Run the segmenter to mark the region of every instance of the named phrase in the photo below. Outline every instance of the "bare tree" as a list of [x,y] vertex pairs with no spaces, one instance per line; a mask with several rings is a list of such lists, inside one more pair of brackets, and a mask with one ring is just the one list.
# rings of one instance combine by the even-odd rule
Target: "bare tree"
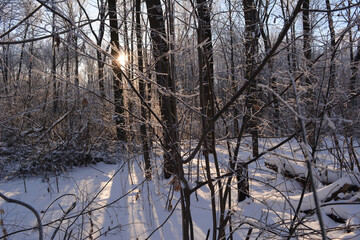
[[[202,0],[197,0],[196,3],[198,18],[198,27],[197,31],[198,41],[198,56],[199,78],[199,82],[200,94],[199,94],[202,117],[202,129],[204,133],[207,132],[207,136],[204,142],[203,148],[203,152],[205,159],[207,179],[212,179],[209,154],[213,154],[217,173],[219,177],[219,167],[216,155],[215,144],[215,128],[211,121],[214,115],[215,109],[214,76],[213,49],[211,25],[211,7],[212,1]],[[213,226],[213,239],[216,239],[217,233],[216,229],[217,227],[215,192],[214,184],[210,180],[208,184],[211,194],[211,198]],[[222,199],[221,192],[220,192],[220,199]],[[222,189],[220,185],[218,189]]]
[[111,45],[112,67],[114,75],[113,78],[114,97],[115,111],[115,118],[117,137],[120,141],[126,142],[127,138],[125,128],[125,122],[126,124],[124,113],[125,113],[124,108],[124,99],[122,79],[122,75],[123,73],[121,69],[121,64],[119,63],[120,49],[118,30],[117,8],[116,4],[116,0],[108,0],[109,12],[110,29]]
[[[257,8],[255,2],[252,0],[243,0],[243,7],[245,22],[245,59],[246,57],[245,66],[245,79],[249,80],[253,74],[256,67],[256,58],[258,50],[258,37],[260,32],[258,20]],[[252,138],[252,146],[253,158],[259,155],[259,144],[258,121],[256,118],[255,114],[259,109],[257,79],[254,79],[249,85],[247,91],[246,108],[246,112],[243,118],[242,125],[243,123],[242,130],[239,134],[243,134],[244,130],[248,128]],[[238,162],[238,168],[242,169],[242,175],[240,179],[238,176],[238,201],[243,201],[249,195],[248,170],[247,165],[243,166]]]
[[57,66],[56,61],[56,49],[60,44],[60,39],[57,33],[56,32],[56,21],[55,6],[55,2],[56,1],[52,0],[51,4],[53,9],[52,20],[52,74],[53,94],[53,112],[57,112],[58,111],[59,97],[59,92],[56,73],[57,75],[56,66]]
[[147,0],[146,2],[149,21],[151,29],[152,49],[154,58],[156,61],[155,66],[156,74],[156,80],[159,86],[163,88],[159,90],[160,100],[161,116],[164,123],[163,136],[164,160],[164,174],[165,178],[170,178],[172,174],[176,174],[180,167],[182,168],[180,164],[179,153],[179,143],[176,100],[173,94],[175,93],[175,83],[170,74],[170,67],[169,58],[165,56],[169,51],[167,42],[164,40],[167,39],[163,12],[161,6],[160,0]]
[[[145,165],[145,171],[147,178],[151,179],[151,173],[150,152],[148,141],[149,141],[147,131],[147,126],[148,116],[146,107],[142,102],[141,107],[141,112],[142,122],[140,126],[140,132],[142,140]],[[135,25],[136,30],[137,52],[138,67],[139,75],[144,73],[143,47],[142,35],[141,28],[141,0],[136,0],[136,27]],[[139,80],[139,92],[144,101],[146,98],[146,83],[141,77]]]

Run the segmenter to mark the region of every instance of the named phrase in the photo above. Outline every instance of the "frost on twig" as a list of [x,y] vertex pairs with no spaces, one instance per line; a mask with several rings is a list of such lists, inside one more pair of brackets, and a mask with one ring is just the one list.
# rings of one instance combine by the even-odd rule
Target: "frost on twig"
[[39,232],[39,240],[42,240],[43,238],[43,230],[42,223],[40,217],[40,216],[36,210],[30,205],[26,203],[19,200],[9,198],[4,195],[5,194],[0,193],[0,197],[5,200],[5,201],[9,203],[14,203],[23,206],[31,211],[32,211],[36,218],[38,223],[37,227]]

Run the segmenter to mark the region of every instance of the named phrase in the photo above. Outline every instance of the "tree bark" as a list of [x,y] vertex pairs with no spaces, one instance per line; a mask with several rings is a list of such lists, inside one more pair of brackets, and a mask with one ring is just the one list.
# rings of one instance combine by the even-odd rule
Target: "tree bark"
[[[303,5],[303,20],[302,18],[303,26],[303,50],[306,62],[306,65],[308,65],[312,55],[310,41],[311,43],[310,37],[311,35],[310,30],[311,32],[310,23],[310,14],[309,10],[310,0],[304,0]],[[307,78],[306,81],[307,84],[311,84],[311,82],[309,78]]]
[[109,12],[110,29],[111,45],[112,67],[114,76],[113,77],[114,98],[115,108],[115,115],[116,129],[117,139],[120,141],[126,142],[127,138],[125,128],[124,105],[124,101],[122,81],[122,74],[121,67],[118,61],[120,45],[119,42],[118,29],[119,31],[118,24],[116,5],[116,0],[108,0]]
[[167,91],[170,92],[165,94],[159,92],[160,98],[161,117],[164,122],[166,129],[163,129],[163,139],[164,137],[163,145],[165,153],[164,156],[164,175],[166,179],[170,178],[172,174],[176,174],[179,167],[180,167],[179,145],[177,115],[176,100],[173,95],[175,92],[175,83],[169,74],[169,58],[163,55],[168,54],[169,48],[165,39],[167,39],[163,14],[160,0],[146,0],[148,16],[151,29],[151,35],[154,60],[156,60],[155,69],[157,73],[156,78],[157,83]]
[[[58,90],[56,74],[56,45],[59,44],[60,44],[60,40],[56,33],[54,32],[56,31],[55,27],[55,11],[53,11],[52,22],[52,67],[52,73],[53,93],[53,112],[57,112],[58,110]],[[54,0],[52,0],[52,5],[53,9],[55,7],[55,3]]]
[[78,38],[75,34],[74,38],[75,54],[75,75],[74,84],[76,88],[76,93],[75,97],[77,98],[79,93],[79,55],[78,50],[79,52],[78,42]]
[[[228,0],[229,16],[229,21],[230,41],[230,71],[231,77],[230,75],[232,88],[235,94],[236,90],[237,92],[237,87],[235,75],[235,69],[234,50],[234,39],[233,24],[232,13],[231,0]],[[234,120],[233,124],[234,128],[234,136],[236,137],[239,133],[239,111],[237,107],[237,104],[234,104],[233,109],[233,116]]]
[[[200,104],[202,116],[202,128],[203,132],[207,131],[211,126],[211,129],[208,133],[203,145],[203,152],[205,159],[207,179],[211,179],[210,159],[209,154],[213,154],[216,171],[218,176],[220,175],[219,165],[217,160],[215,148],[215,129],[214,124],[211,123],[215,110],[214,75],[213,44],[212,46],[211,12],[211,8],[212,0],[197,0],[198,27],[197,31],[198,41],[198,62],[199,72]],[[211,193],[211,198],[213,225],[213,239],[216,239],[217,233],[217,211],[215,197],[215,186],[210,180],[208,186]],[[219,227],[219,238],[224,237],[224,227]],[[222,202],[222,189],[219,193],[220,202]],[[224,216],[221,214],[219,221],[221,224]],[[219,189],[221,189],[221,183],[219,180]]]
[[[281,130],[280,126],[280,107],[279,100],[276,95],[277,89],[277,80],[274,74],[271,74],[275,72],[274,65],[274,59],[275,58],[271,57],[268,62],[270,74],[270,85],[274,92],[274,94],[272,94],[273,104],[273,113],[272,111],[274,129],[275,131],[275,135],[279,134]],[[268,6],[265,6],[263,12],[264,10],[264,16],[260,21],[260,16],[258,16],[260,28],[260,33],[263,39],[265,51],[266,52],[270,51],[271,47],[271,42],[269,34],[269,31],[264,32],[266,28],[268,31],[268,28],[264,26],[268,26],[268,21],[270,13],[268,11],[267,13]],[[288,53],[288,63],[290,62],[289,55]],[[286,39],[288,43],[288,38],[286,33]],[[265,4],[269,4],[268,0]],[[284,9],[283,12],[284,14]],[[288,46],[287,49],[288,51]]]
[[[210,13],[210,9],[211,1],[207,0],[197,0],[198,24],[198,45],[199,43],[198,51],[199,71],[200,101],[201,111],[204,116],[202,118],[202,126],[203,130],[208,129],[211,125],[210,120],[214,115],[214,77],[213,54],[212,38]],[[206,141],[207,150],[205,147],[204,151],[211,153],[215,145],[215,129],[213,125],[212,128],[209,132]]]
[[3,92],[7,95],[9,92],[9,84],[8,77],[9,73],[8,68],[9,50],[9,46],[3,46],[3,53],[4,59],[3,57],[1,65],[2,64],[1,68],[3,76],[4,88]]
[[[100,95],[102,99],[105,99],[106,97],[104,82],[104,60],[102,55],[101,50],[98,49],[96,50],[97,54],[98,74],[99,85]],[[97,46],[101,49],[102,41],[104,36],[105,30],[105,20],[106,16],[105,11],[105,5],[104,0],[101,0],[99,4],[100,4],[99,9],[100,24],[99,25],[99,33],[97,37],[96,42]]]
[[[259,32],[257,18],[257,12],[255,2],[252,0],[243,0],[244,15],[245,21],[245,67],[245,79],[250,79],[253,73],[255,66],[255,58],[257,53],[258,41],[258,36]],[[243,127],[249,129],[252,139],[252,148],[254,158],[258,155],[258,122],[254,115],[258,109],[258,105],[257,80],[251,82],[248,88],[248,95],[246,101],[246,111],[245,115],[243,119]],[[248,171],[248,165],[244,166],[243,167],[241,163],[237,163],[237,168],[241,168],[242,175],[240,179],[238,175],[238,201],[244,201],[249,194]]]
[[[145,166],[145,174],[148,179],[151,179],[151,166],[148,141],[147,126],[146,126],[148,118],[147,117],[148,115],[144,104],[141,104],[141,116],[143,121],[140,126],[140,131],[143,147],[143,151]],[[142,49],[143,47],[141,29],[140,16],[141,18],[141,0],[136,0],[136,31],[137,47],[138,65],[138,69],[140,74],[144,72],[143,65],[144,65]],[[139,78],[139,92],[141,96],[145,101],[146,95],[145,93],[146,87],[145,83],[143,79]]]
[[[250,79],[251,76],[255,67],[255,58],[257,53],[258,43],[258,36],[259,32],[257,18],[257,12],[255,2],[252,0],[243,0],[244,11],[245,21],[245,52],[246,58],[245,75],[245,79]],[[257,81],[253,81],[250,85],[248,90],[249,94],[248,93],[247,110],[246,115],[249,120],[248,127],[250,131],[252,138],[253,157],[258,156],[258,121],[254,118],[254,114],[258,108],[258,104],[257,102],[258,98]]]
[[[358,83],[357,84],[358,79],[358,75],[360,59],[360,40],[358,45],[355,56],[352,57],[351,62],[351,68],[350,87],[350,93],[351,95],[355,95],[357,93]],[[357,99],[355,96],[351,101],[352,107],[356,107],[357,105]]]
[[175,92],[175,82],[170,73],[170,65],[168,53],[169,51],[169,46],[165,39],[168,39],[165,27],[165,22],[160,0],[146,0],[147,10],[151,31],[151,36],[153,52],[153,56],[156,62],[155,65],[155,69],[157,73],[156,78],[157,83],[168,92],[164,94],[162,91],[159,91],[160,99],[160,108],[162,120],[164,124],[163,134],[164,162],[164,178],[170,178],[173,174],[184,186],[181,190],[182,220],[183,239],[185,240],[194,238],[190,207],[190,190],[184,175],[179,147],[178,125],[176,99],[174,96]]
[[[20,76],[22,71],[22,67],[24,56],[25,42],[24,42],[21,47],[21,51],[20,55],[19,64],[18,72],[16,76],[15,85],[16,86],[15,90],[15,94],[17,94],[17,86],[21,85],[20,84],[19,79],[20,81]],[[29,25],[30,24],[26,24],[25,30],[24,33],[24,38],[25,40],[28,32],[29,26]]]

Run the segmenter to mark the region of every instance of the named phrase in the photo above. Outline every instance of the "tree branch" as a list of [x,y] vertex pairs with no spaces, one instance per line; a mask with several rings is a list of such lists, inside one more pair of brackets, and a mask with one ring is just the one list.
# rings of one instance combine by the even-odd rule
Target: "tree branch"
[[4,195],[5,194],[0,193],[0,197],[5,200],[5,201],[9,203],[14,203],[23,206],[31,211],[32,211],[36,218],[38,223],[38,226],[37,226],[39,233],[39,240],[43,240],[43,228],[40,216],[38,212],[30,205],[26,203],[19,200],[9,198]]

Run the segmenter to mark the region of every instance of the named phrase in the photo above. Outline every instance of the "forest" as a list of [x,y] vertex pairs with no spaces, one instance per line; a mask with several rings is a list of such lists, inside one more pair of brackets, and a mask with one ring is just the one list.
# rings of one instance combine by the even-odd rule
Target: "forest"
[[90,239],[211,239],[215,240],[260,239],[360,239],[360,3],[354,0],[29,0],[0,0],[0,239]]

